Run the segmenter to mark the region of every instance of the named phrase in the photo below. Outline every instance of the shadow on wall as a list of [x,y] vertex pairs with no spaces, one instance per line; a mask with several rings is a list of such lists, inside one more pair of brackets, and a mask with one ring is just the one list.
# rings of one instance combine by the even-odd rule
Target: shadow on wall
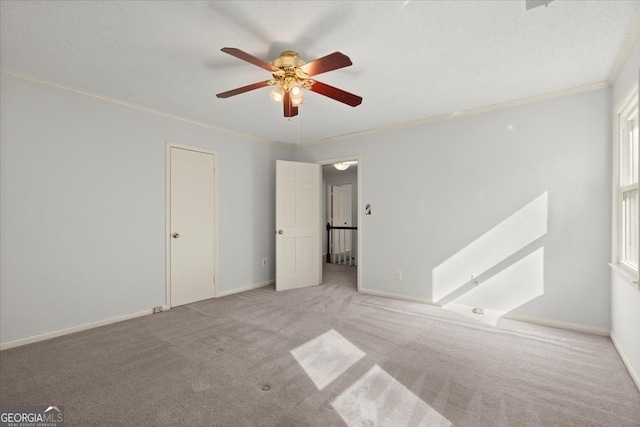
[[433,269],[432,274],[433,291],[432,296],[433,301],[441,303],[445,308],[482,322],[495,326],[500,317],[544,293],[544,248],[536,244],[542,236],[547,235],[548,192],[545,192],[499,224]]

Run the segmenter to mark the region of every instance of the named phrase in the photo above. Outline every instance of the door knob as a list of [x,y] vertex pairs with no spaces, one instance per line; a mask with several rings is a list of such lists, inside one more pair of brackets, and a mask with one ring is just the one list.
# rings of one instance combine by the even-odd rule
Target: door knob
[[178,237],[179,239],[180,235],[179,233],[174,233],[173,232],[172,237],[177,239]]
[[280,234],[280,235],[284,233],[283,230],[279,229],[281,230],[278,230],[278,234]]

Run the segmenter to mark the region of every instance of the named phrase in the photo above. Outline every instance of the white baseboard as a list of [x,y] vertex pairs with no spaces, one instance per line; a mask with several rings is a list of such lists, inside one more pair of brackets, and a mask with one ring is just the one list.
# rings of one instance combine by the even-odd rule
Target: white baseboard
[[258,283],[243,287],[220,292],[216,295],[217,298],[226,296],[251,290],[275,284],[275,280],[272,280],[264,282]]
[[613,331],[610,333],[610,337],[613,344],[631,377],[640,392],[640,375],[634,369],[614,334]]
[[[610,337],[613,344],[637,388],[640,392],[640,376],[635,371],[629,360],[617,340],[613,332],[606,329],[593,327],[572,323],[546,319],[535,318],[506,313],[500,317],[523,322],[562,329],[592,334],[602,336]],[[415,302],[421,302],[433,305],[441,305],[428,299],[419,298],[385,292],[363,289],[361,293],[396,299]],[[464,307],[470,309],[473,307]]]
[[382,297],[395,299],[413,302],[423,303],[433,305],[440,305],[430,299],[423,298],[411,296],[380,291],[362,288],[360,288],[359,291],[360,293],[365,294]]
[[[562,329],[588,333],[603,336],[610,336],[610,330],[599,328],[572,323],[552,320],[528,317],[508,313],[500,317],[518,321],[519,321]],[[360,292],[365,294],[408,301],[422,303],[439,306],[443,305],[430,299],[410,296],[380,291],[360,288]]]
[[[63,329],[57,330],[0,343],[0,351],[54,338],[65,335],[115,323],[147,315],[153,314],[153,309],[147,310],[84,324]],[[221,297],[258,288],[274,284],[275,280],[268,281],[254,284],[244,287],[221,292],[216,297]],[[163,306],[161,310],[165,311],[171,308],[167,306]]]
[[507,313],[501,317],[508,319],[545,326],[574,331],[609,337],[611,332],[607,329],[566,322],[548,319],[536,318]]
[[[21,346],[65,335],[99,327],[135,318],[153,314],[153,309],[149,309],[138,312],[115,317],[98,321],[87,323],[80,325],[48,332],[0,343],[0,351],[7,349]],[[163,306],[163,311],[169,309],[169,307]]]

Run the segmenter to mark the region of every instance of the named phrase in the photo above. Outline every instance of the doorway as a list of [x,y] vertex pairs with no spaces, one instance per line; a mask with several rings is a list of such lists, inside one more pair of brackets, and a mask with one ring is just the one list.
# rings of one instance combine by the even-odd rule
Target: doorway
[[[361,160],[359,155],[341,158],[318,161],[322,166],[322,184],[324,196],[322,209],[323,215],[323,262],[325,266],[341,264],[357,270],[355,287],[359,292],[361,284],[362,258],[361,253],[362,239],[361,178]],[[339,163],[340,170],[333,165]]]
[[352,226],[355,223],[353,215],[355,211],[353,207],[354,199],[352,189],[354,185],[350,181],[349,183],[337,184],[328,182],[326,186],[327,194],[327,221],[326,228],[328,232],[327,239],[327,251],[325,259],[327,263],[350,265],[357,265],[357,226]]
[[217,182],[216,178],[217,152],[208,149],[167,141],[166,150],[166,305],[168,308],[216,297],[217,258]]

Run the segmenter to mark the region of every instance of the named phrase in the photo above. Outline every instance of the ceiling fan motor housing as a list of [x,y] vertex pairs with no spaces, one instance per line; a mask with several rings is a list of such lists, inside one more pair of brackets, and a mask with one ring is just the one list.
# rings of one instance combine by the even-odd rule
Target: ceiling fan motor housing
[[272,73],[274,79],[269,82],[270,85],[279,84],[283,90],[288,92],[292,86],[299,85],[308,90],[316,81],[309,79],[309,75],[299,68],[306,63],[293,51],[283,51],[280,56],[273,61],[273,65],[280,69]]
[[292,67],[300,67],[306,63],[300,58],[296,52],[292,51],[285,51],[280,54],[280,56],[273,61],[273,65],[279,68]]

